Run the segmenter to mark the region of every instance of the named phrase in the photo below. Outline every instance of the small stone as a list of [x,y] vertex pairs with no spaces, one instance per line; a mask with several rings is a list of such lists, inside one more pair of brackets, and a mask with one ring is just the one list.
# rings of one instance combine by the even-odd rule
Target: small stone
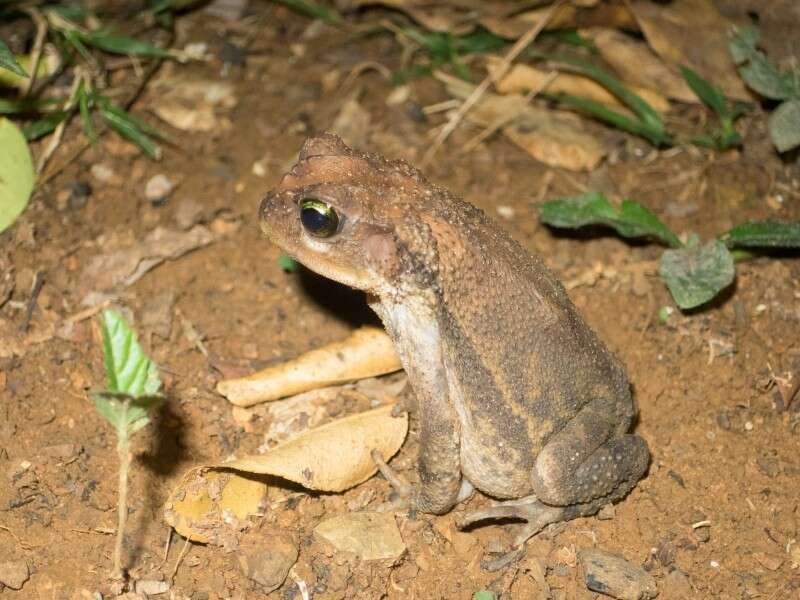
[[658,595],[655,579],[642,568],[632,564],[620,556],[598,549],[589,549],[580,552],[579,557],[585,572],[585,583],[590,590],[608,595],[621,600],[644,600],[654,598]]
[[80,447],[70,443],[66,443],[62,444],[59,444],[48,446],[43,449],[44,453],[49,457],[58,460],[67,460],[79,453],[81,449]]
[[23,586],[30,576],[29,570],[26,561],[12,561],[0,563],[0,583],[14,590],[20,590]]
[[278,529],[262,530],[245,536],[240,543],[237,555],[239,567],[245,575],[263,587],[263,592],[268,593],[281,586],[298,557],[298,549],[297,540],[289,533]]
[[664,579],[662,586],[662,595],[665,600],[681,600],[692,597],[693,591],[690,580],[684,572],[676,568],[669,572]]
[[616,511],[614,505],[609,503],[609,504],[604,505],[596,515],[599,520],[611,520],[615,518]]
[[135,582],[135,591],[146,595],[147,596],[161,594],[167,592],[169,589],[169,585],[166,581],[152,580],[139,580]]
[[720,428],[727,431],[731,430],[731,422],[730,417],[727,411],[723,410],[718,413],[716,420]]
[[756,460],[757,467],[763,474],[771,478],[773,478],[780,474],[781,470],[780,463],[776,458],[759,456]]
[[496,205],[496,211],[500,217],[511,220],[515,215],[515,211],[512,207],[504,205]]
[[87,204],[88,200],[92,193],[92,188],[88,182],[76,181],[69,186],[69,196],[67,202],[67,207],[71,210],[77,210],[82,208]]
[[153,203],[163,204],[175,188],[175,185],[170,178],[163,174],[158,174],[149,179],[145,186],[145,196],[147,200]]
[[753,423],[750,421],[748,421],[744,423],[744,429],[747,431],[752,431],[754,427]]
[[698,527],[693,530],[694,536],[697,541],[704,543],[708,542],[710,539],[710,527],[706,526],[701,526],[703,527]]
[[111,185],[119,185],[123,182],[121,179],[111,167],[103,163],[96,163],[91,166],[90,171],[92,177],[101,183]]

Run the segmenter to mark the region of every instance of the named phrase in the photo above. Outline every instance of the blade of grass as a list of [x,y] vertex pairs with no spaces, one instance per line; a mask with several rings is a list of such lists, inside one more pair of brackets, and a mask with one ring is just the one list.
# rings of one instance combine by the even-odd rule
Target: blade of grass
[[136,145],[149,157],[154,160],[160,159],[160,149],[156,144],[140,126],[140,122],[124,110],[109,103],[104,103],[100,105],[100,111],[102,116],[108,125],[123,137]]
[[84,44],[92,46],[109,53],[125,55],[131,55],[155,58],[169,58],[173,56],[169,51],[158,47],[148,42],[129,37],[121,36],[114,36],[102,31],[93,31],[87,34],[79,34],[80,39]]
[[96,133],[90,110],[90,94],[86,92],[83,84],[82,83],[77,93],[79,109],[84,131],[87,137],[93,145],[96,143],[97,139]]
[[703,78],[697,73],[688,67],[682,66],[681,73],[684,79],[697,97],[702,101],[710,108],[715,111],[720,118],[730,117],[731,112],[728,108],[728,103],[721,90]]
[[4,68],[21,77],[28,77],[27,73],[17,61],[7,45],[0,39],[0,68]]
[[42,118],[27,125],[22,128],[23,134],[28,141],[32,141],[42,137],[50,133],[56,129],[60,123],[64,121],[70,113],[67,111],[55,111],[48,114]]
[[44,112],[49,107],[59,103],[57,99],[35,99],[9,100],[0,98],[0,114],[27,114]]

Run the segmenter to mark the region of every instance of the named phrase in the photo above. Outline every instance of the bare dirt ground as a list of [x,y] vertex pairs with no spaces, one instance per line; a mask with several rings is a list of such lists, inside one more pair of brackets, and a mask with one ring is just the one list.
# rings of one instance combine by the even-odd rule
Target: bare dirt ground
[[[128,235],[140,240],[154,229],[205,223],[215,242],[157,267],[116,294],[164,374],[168,401],[154,423],[135,442],[127,558],[134,579],[171,581],[167,597],[201,599],[264,597],[238,568],[235,553],[193,544],[172,577],[184,541],[173,535],[164,561],[168,532],[161,511],[170,491],[188,467],[255,450],[263,444],[267,421],[235,421],[229,404],[213,390],[219,379],[278,362],[345,335],[358,323],[373,320],[361,296],[304,271],[285,273],[278,264],[279,250],[262,238],[256,217],[259,200],[292,161],[304,138],[329,126],[353,92],[370,115],[369,149],[415,162],[428,145],[430,124],[421,117],[417,107],[446,99],[439,84],[429,78],[414,80],[406,103],[386,105],[392,86],[376,71],[366,71],[342,88],[330,84],[332,71],[342,79],[364,59],[396,65],[399,50],[389,36],[349,36],[265,3],[256,25],[234,27],[200,12],[181,19],[181,35],[219,51],[225,39],[251,44],[246,66],[226,69],[238,100],[219,127],[201,135],[170,131],[175,140],[160,163],[150,162],[111,135],[43,187],[19,222],[0,237],[0,250],[14,267],[14,301],[0,310],[2,332],[20,332],[37,272],[43,281],[19,355],[0,359],[0,562],[25,559],[32,574],[21,591],[0,591],[10,598],[89,598],[94,591],[107,592],[116,514],[116,458],[114,433],[93,410],[86,392],[103,384],[103,372],[96,328],[88,318],[64,331],[63,318],[80,313],[97,283],[83,272],[90,260]],[[485,210],[528,249],[538,252],[567,285],[578,308],[628,367],[640,413],[636,431],[647,440],[653,456],[648,475],[606,518],[579,519],[530,540],[525,558],[495,574],[481,570],[480,556],[510,542],[513,525],[487,525],[462,534],[452,525],[464,506],[445,516],[397,517],[407,552],[398,560],[363,562],[325,547],[311,532],[326,517],[385,502],[391,487],[379,476],[343,494],[302,494],[268,512],[263,521],[296,533],[300,558],[283,585],[268,597],[301,599],[300,580],[315,598],[470,598],[476,590],[490,589],[508,598],[591,598],[575,556],[581,549],[596,546],[621,554],[656,577],[661,598],[800,598],[798,490],[800,486],[800,401],[785,407],[783,378],[800,377],[800,261],[791,255],[760,258],[738,265],[736,287],[707,308],[659,322],[657,309],[673,303],[656,273],[658,247],[624,242],[603,232],[575,236],[555,232],[538,223],[535,206],[546,197],[575,194],[588,188],[637,197],[677,231],[695,231],[706,239],[746,219],[800,219],[797,156],[780,161],[767,141],[763,115],[756,113],[743,119],[744,148],[721,153],[688,148],[662,153],[617,131],[604,132],[615,146],[612,159],[590,174],[566,173],[540,165],[504,139],[493,138],[467,154],[458,147],[476,132],[455,132],[426,174]],[[145,200],[144,183],[161,172],[180,184],[163,204]],[[412,480],[417,447],[413,421],[410,437],[392,464]],[[183,65],[174,71],[190,79],[219,80],[221,63]],[[88,182],[93,190],[84,206],[66,199],[74,182]],[[330,418],[365,408],[344,398],[325,408]],[[186,335],[187,323],[202,336],[206,357]],[[147,112],[160,98],[147,92],[136,109]],[[779,197],[777,182],[795,191]],[[478,494],[469,506],[488,502]]]

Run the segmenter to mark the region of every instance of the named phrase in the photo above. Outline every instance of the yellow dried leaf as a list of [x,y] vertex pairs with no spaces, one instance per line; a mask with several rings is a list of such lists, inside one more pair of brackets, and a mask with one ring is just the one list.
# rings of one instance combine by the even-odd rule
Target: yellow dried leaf
[[306,432],[262,455],[247,456],[224,464],[225,467],[255,473],[274,475],[297,483],[309,489],[334,492],[346,490],[370,478],[377,470],[371,455],[372,450],[378,450],[386,460],[399,450],[406,436],[409,418],[404,414],[395,418],[391,414],[394,405],[389,405],[334,421],[323,426]]
[[245,527],[247,516],[262,513],[266,502],[267,485],[262,481],[227,469],[203,466],[195,468],[186,473],[171,495],[165,511],[165,520],[181,535],[193,541],[202,543],[223,544],[225,536]]
[[393,372],[402,368],[390,338],[382,329],[374,327],[362,327],[354,332],[346,339],[308,352],[290,361],[263,370],[244,378],[224,380],[217,385],[217,391],[235,405],[245,407],[262,402],[269,401],[315,389]]

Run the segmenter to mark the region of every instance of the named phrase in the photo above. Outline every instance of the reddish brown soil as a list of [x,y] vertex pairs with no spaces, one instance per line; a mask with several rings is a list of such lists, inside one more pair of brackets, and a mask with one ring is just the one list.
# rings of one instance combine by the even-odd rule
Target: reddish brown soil
[[[164,373],[168,402],[154,423],[135,439],[127,559],[135,579],[169,579],[184,542],[173,535],[167,562],[163,558],[169,530],[162,520],[162,505],[183,472],[191,466],[254,450],[263,442],[264,421],[238,425],[227,402],[212,390],[221,376],[244,373],[347,335],[357,322],[372,319],[360,296],[305,272],[285,273],[278,266],[279,251],[261,237],[256,207],[309,134],[329,126],[349,94],[360,88],[360,103],[371,113],[370,149],[415,161],[427,146],[431,124],[414,120],[409,105],[386,106],[390,85],[375,71],[364,72],[347,89],[330,91],[321,81],[335,69],[344,77],[364,59],[396,66],[400,51],[389,36],[353,37],[326,27],[303,36],[310,21],[263,4],[257,25],[231,27],[198,13],[180,21],[187,41],[206,41],[217,52],[225,35],[256,50],[245,67],[227,71],[240,102],[229,114],[230,126],[203,135],[171,132],[175,140],[160,163],[149,162],[110,136],[38,191],[26,214],[0,240],[16,270],[16,292],[0,313],[5,332],[21,327],[35,271],[45,277],[29,329],[45,340],[24,345],[24,356],[0,360],[0,562],[23,559],[32,575],[21,592],[4,591],[9,598],[84,598],[82,590],[107,592],[113,542],[116,500],[116,438],[87,401],[87,390],[103,385],[100,349],[90,320],[81,321],[67,340],[46,333],[48,323],[83,311],[82,299],[95,289],[81,270],[110,237],[129,232],[140,238],[158,225],[174,228],[176,208],[183,198],[199,204],[208,222],[221,212],[240,227],[209,246],[158,267],[118,295]],[[800,219],[797,162],[778,160],[766,140],[763,114],[744,120],[745,150],[720,153],[692,150],[652,154],[646,145],[611,130],[604,133],[616,148],[614,160],[589,175],[548,170],[499,137],[464,155],[457,149],[474,131],[454,134],[428,172],[433,180],[461,194],[499,220],[523,245],[539,254],[570,285],[573,299],[599,334],[627,364],[640,412],[637,432],[647,440],[654,457],[647,476],[607,519],[585,518],[532,539],[522,561],[495,574],[480,570],[480,556],[509,542],[512,525],[490,525],[462,534],[451,525],[458,514],[397,519],[409,551],[397,561],[363,562],[328,551],[311,533],[322,519],[348,510],[348,503],[380,505],[391,489],[377,477],[342,495],[303,495],[269,513],[264,519],[297,532],[301,557],[283,586],[268,597],[301,598],[296,581],[303,580],[315,598],[466,598],[487,587],[509,598],[545,598],[539,568],[554,598],[594,598],[585,587],[575,554],[592,545],[619,553],[654,574],[663,598],[799,598],[800,572],[797,568],[800,399],[787,409],[781,404],[778,378],[800,375],[800,261],[790,256],[761,258],[738,265],[736,287],[708,308],[659,322],[657,310],[673,303],[654,270],[661,250],[654,245],[630,244],[604,233],[577,236],[554,232],[538,223],[535,209],[547,171],[554,173],[545,196],[572,195],[587,187],[639,198],[679,231],[694,231],[707,238],[749,218]],[[263,596],[220,548],[193,545],[173,577],[173,598],[254,598]],[[187,340],[177,317],[167,340],[138,325],[149,301],[162,292],[174,292],[180,313],[203,335],[209,359]],[[144,182],[159,172],[181,182],[165,206],[154,207],[143,198]],[[89,181],[95,190],[84,208],[65,208],[58,195],[74,181]],[[421,106],[446,99],[440,86],[428,78],[412,82],[412,100]],[[394,464],[409,477],[414,477],[414,429]],[[182,75],[219,79],[220,62],[179,66]],[[91,178],[89,167],[102,161],[121,178],[105,185]],[[145,112],[159,99],[147,93],[136,109]],[[263,159],[267,176],[254,176],[251,165]],[[511,206],[516,216],[503,220],[495,207]],[[688,216],[673,216],[677,205],[696,207]]]

